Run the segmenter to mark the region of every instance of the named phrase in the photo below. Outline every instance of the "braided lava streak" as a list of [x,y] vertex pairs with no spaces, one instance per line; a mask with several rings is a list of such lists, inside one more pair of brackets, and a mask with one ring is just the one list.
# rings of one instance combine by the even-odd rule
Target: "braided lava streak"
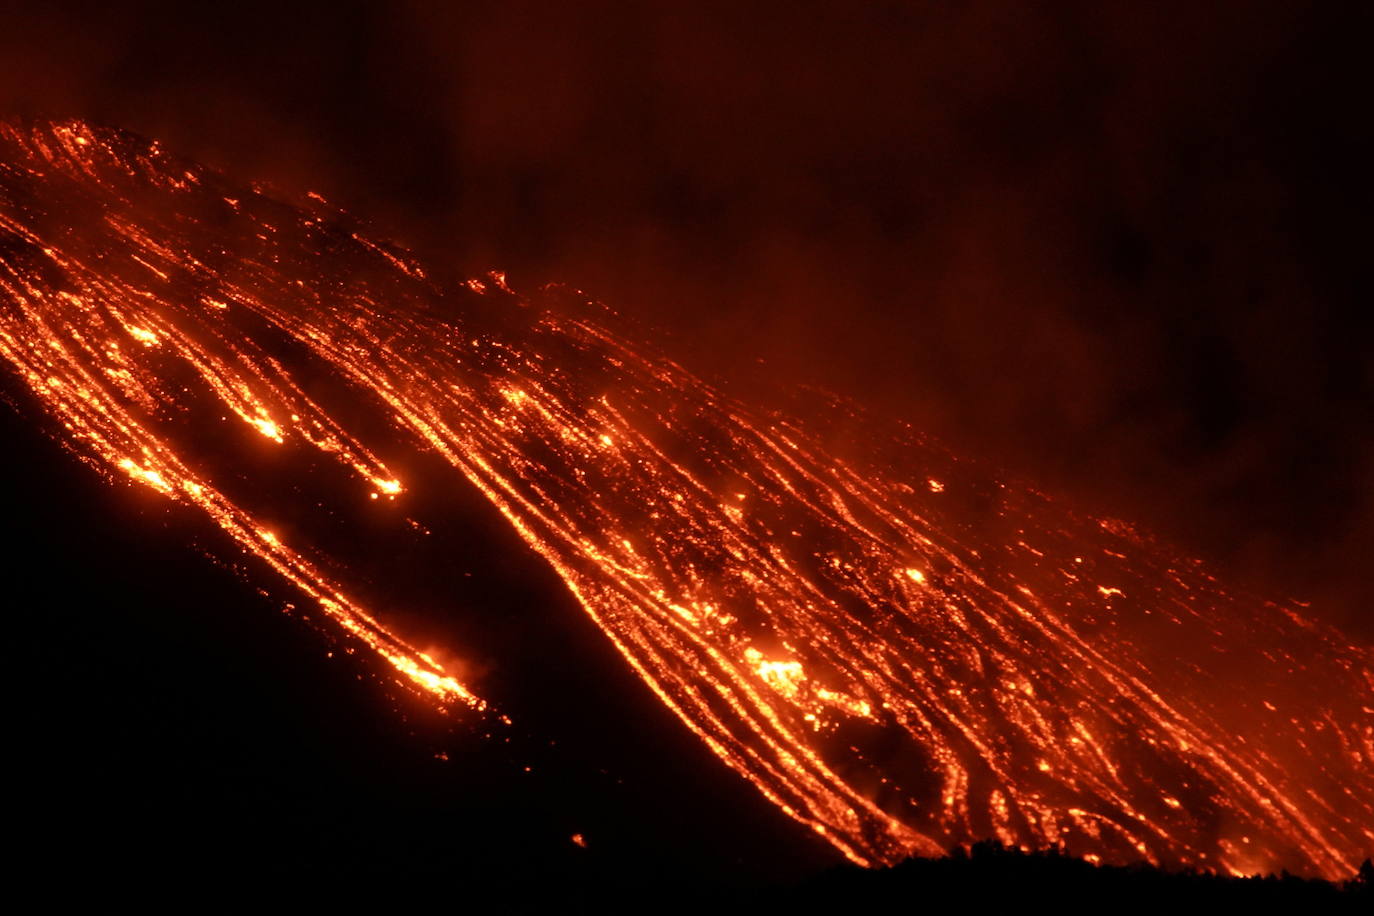
[[[441,702],[483,705],[464,686],[358,606],[323,570],[322,546],[283,543],[235,491],[262,468],[188,435],[188,418],[221,417],[260,447],[310,455],[357,482],[334,485],[333,500],[411,496],[382,459],[402,440],[451,464],[453,487],[475,485],[553,568],[644,683],[727,765],[852,860],[873,865],[986,837],[1032,848],[1061,844],[1090,858],[1251,872],[1276,868],[1340,878],[1374,848],[1374,657],[1291,608],[1227,591],[1201,568],[1119,523],[1082,517],[1031,490],[997,482],[908,431],[884,432],[840,402],[816,408],[809,424],[746,409],[680,368],[613,333],[592,308],[545,311],[511,296],[499,278],[456,287],[432,280],[404,253],[369,240],[321,202],[290,208],[127,135],[70,123],[0,130],[0,354],[86,460],[195,507],[320,605],[320,611]],[[350,392],[348,407],[306,394],[321,376]],[[852,462],[822,444],[825,427],[846,429]]]

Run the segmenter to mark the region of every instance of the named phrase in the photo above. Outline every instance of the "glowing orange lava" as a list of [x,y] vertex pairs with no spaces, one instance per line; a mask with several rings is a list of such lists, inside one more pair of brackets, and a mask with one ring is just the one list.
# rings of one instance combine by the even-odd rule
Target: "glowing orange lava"
[[[1035,492],[993,481],[911,433],[864,433],[862,465],[837,458],[813,423],[753,411],[589,317],[542,311],[513,298],[500,275],[450,288],[434,281],[404,253],[347,229],[334,211],[285,207],[127,135],[69,124],[0,130],[0,354],[85,458],[166,496],[198,507],[409,681],[443,701],[482,706],[469,690],[348,598],[304,544],[287,544],[196,463],[177,421],[181,412],[219,412],[267,449],[314,450],[358,480],[356,496],[406,500],[405,482],[383,463],[369,427],[313,401],[287,352],[303,354],[354,390],[358,405],[454,468],[453,486],[475,485],[553,568],[646,685],[737,774],[852,860],[875,865],[991,836],[1028,848],[1060,844],[1099,861],[1138,861],[1243,872],[1272,869],[1343,878],[1374,848],[1374,656],[1289,607],[1227,591],[1202,569],[1117,522],[1081,517]],[[469,322],[464,305],[502,296],[506,320]],[[851,430],[875,427],[839,402],[826,408]]]

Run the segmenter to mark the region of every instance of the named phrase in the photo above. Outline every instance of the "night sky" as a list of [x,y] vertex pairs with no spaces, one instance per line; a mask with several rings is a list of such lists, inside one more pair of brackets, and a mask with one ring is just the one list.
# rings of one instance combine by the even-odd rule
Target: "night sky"
[[[59,4],[0,4],[0,115],[83,118],[140,132],[241,179],[316,190],[431,261],[472,274],[503,268],[517,288],[564,281],[663,333],[681,361],[763,399],[768,385],[820,384],[940,437],[957,449],[1097,512],[1135,519],[1258,591],[1313,601],[1313,611],[1365,642],[1374,640],[1374,409],[1374,369],[1364,312],[1374,290],[1369,271],[1368,5],[1353,3],[714,3],[131,3],[78,11]],[[268,638],[235,622],[168,634],[169,618],[149,609],[138,634],[231,648]],[[301,759],[336,746],[346,722],[302,725],[280,710],[269,724]],[[191,787],[236,759],[172,777],[147,774],[137,760],[111,772],[156,794],[165,779]],[[402,765],[376,759],[335,778],[375,786]],[[77,756],[89,743],[47,723],[52,760]],[[70,532],[23,563],[97,549]],[[104,640],[140,638],[86,630],[71,651],[94,657]],[[137,801],[104,799],[112,825],[135,815]],[[95,744],[125,741],[108,710]],[[244,709],[275,708],[270,678]],[[52,457],[36,444],[23,460],[38,468]],[[86,694],[68,686],[43,711]],[[314,635],[280,647],[281,665]],[[204,738],[206,757],[223,749],[221,736]],[[78,794],[70,817],[93,803]]]

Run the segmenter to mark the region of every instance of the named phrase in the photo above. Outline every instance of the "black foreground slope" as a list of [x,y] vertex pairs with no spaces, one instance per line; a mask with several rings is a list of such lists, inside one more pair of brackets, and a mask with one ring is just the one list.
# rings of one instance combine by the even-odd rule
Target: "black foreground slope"
[[[8,484],[0,493],[9,539],[0,561],[11,627],[10,691],[15,709],[13,833],[25,839],[17,864],[21,879],[60,897],[238,893],[289,887],[328,899],[400,890],[410,899],[449,899],[451,894],[503,895],[508,902],[608,905],[640,889],[667,894],[667,908],[704,901],[783,905],[802,912],[896,903],[902,911],[941,900],[979,906],[1041,900],[1076,908],[1164,905],[1187,910],[1277,903],[1359,912],[1371,895],[1368,877],[1342,891],[1324,882],[1163,874],[1150,868],[1096,869],[1078,860],[979,847],[971,857],[911,862],[878,872],[839,866],[716,766],[627,682],[553,582],[540,582],[539,564],[502,539],[498,521],[469,516],[489,550],[470,564],[473,591],[507,604],[519,592],[524,609],[554,629],[547,646],[579,644],[586,654],[544,651],[566,689],[529,689],[523,711],[559,744],[541,746],[520,727],[491,738],[380,687],[361,662],[334,656],[319,632],[258,592],[246,576],[212,562],[193,546],[214,535],[135,487],[109,485],[5,406],[0,411]],[[566,703],[570,681],[596,704]],[[623,721],[635,722],[635,739],[623,736]]]
[[1193,872],[1167,872],[1147,866],[1095,866],[1057,851],[1026,853],[986,841],[942,859],[914,859],[878,872],[837,867],[786,890],[780,899],[800,907],[826,912],[868,903],[884,904],[921,899],[957,905],[976,911],[1016,911],[1031,902],[1070,912],[1159,912],[1161,908],[1186,912],[1367,912],[1374,901],[1374,863],[1366,861],[1358,876],[1340,885],[1286,874],[1236,878]]
[[489,532],[491,552],[473,561],[475,592],[539,617],[562,652],[546,661],[547,677],[527,688],[516,725],[502,732],[437,714],[409,695],[383,688],[363,663],[334,652],[320,633],[257,591],[246,576],[215,564],[190,546],[215,535],[133,487],[111,487],[5,407],[0,412],[9,486],[0,489],[0,505],[11,535],[0,569],[8,596],[18,798],[12,826],[25,840],[21,872],[60,877],[72,892],[115,883],[159,887],[170,878],[236,882],[346,879],[360,885],[409,877],[479,880],[490,890],[533,880],[588,887],[682,881],[714,887],[800,876],[834,860],[719,768],[630,682],[556,586],[500,554],[510,546]]
[[[20,872],[58,897],[237,893],[292,884],[326,900],[399,888],[407,899],[448,899],[450,894],[507,894],[510,902],[610,905],[636,889],[672,892],[668,910],[706,898],[821,913],[858,905],[895,905],[902,912],[945,901],[971,906],[1020,905],[1034,899],[1072,910],[1166,905],[1186,911],[1281,904],[1360,913],[1372,895],[1369,877],[1343,891],[1322,882],[1167,875],[1151,869],[1095,869],[1078,860],[977,847],[972,857],[912,862],[877,872],[846,867],[820,868],[814,855],[779,866],[783,850],[757,845],[734,863],[710,856],[692,805],[652,805],[637,791],[555,765],[540,778],[517,774],[512,751],[422,716],[403,723],[373,683],[322,654],[316,633],[275,610],[242,580],[189,553],[161,511],[132,505],[131,492],[112,493],[49,442],[37,440],[4,408],[0,420],[15,485],[0,491],[12,539],[2,563],[13,623],[10,685],[17,712],[15,834],[26,838]],[[111,536],[128,528],[115,509],[137,514],[145,524],[137,538]],[[589,850],[571,844],[569,831],[586,822]],[[471,752],[460,763],[431,756],[457,746]]]

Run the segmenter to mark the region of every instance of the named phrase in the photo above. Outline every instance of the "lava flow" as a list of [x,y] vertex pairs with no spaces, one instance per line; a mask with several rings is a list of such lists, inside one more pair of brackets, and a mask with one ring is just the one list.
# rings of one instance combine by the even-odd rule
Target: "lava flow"
[[[748,408],[618,333],[591,308],[545,308],[512,295],[498,276],[457,286],[435,281],[404,252],[371,240],[319,199],[292,208],[129,135],[73,123],[0,127],[0,355],[57,435],[90,464],[196,508],[413,685],[446,706],[486,707],[476,694],[355,601],[324,546],[272,533],[255,498],[255,477],[273,470],[253,449],[311,458],[330,501],[389,500],[401,511],[411,493],[389,466],[400,442],[449,464],[452,487],[476,487],[555,571],[646,686],[732,770],[854,862],[879,865],[991,836],[1028,849],[1060,845],[1093,861],[1137,861],[1245,873],[1281,868],[1339,879],[1374,849],[1374,655],[1285,605],[1226,590],[1206,570],[1118,522],[1084,517],[1032,490],[997,481],[907,430],[885,431],[842,402],[815,408],[807,422]],[[220,421],[223,440],[207,444],[188,434],[189,419]],[[859,460],[837,457],[824,432],[841,423]]]

